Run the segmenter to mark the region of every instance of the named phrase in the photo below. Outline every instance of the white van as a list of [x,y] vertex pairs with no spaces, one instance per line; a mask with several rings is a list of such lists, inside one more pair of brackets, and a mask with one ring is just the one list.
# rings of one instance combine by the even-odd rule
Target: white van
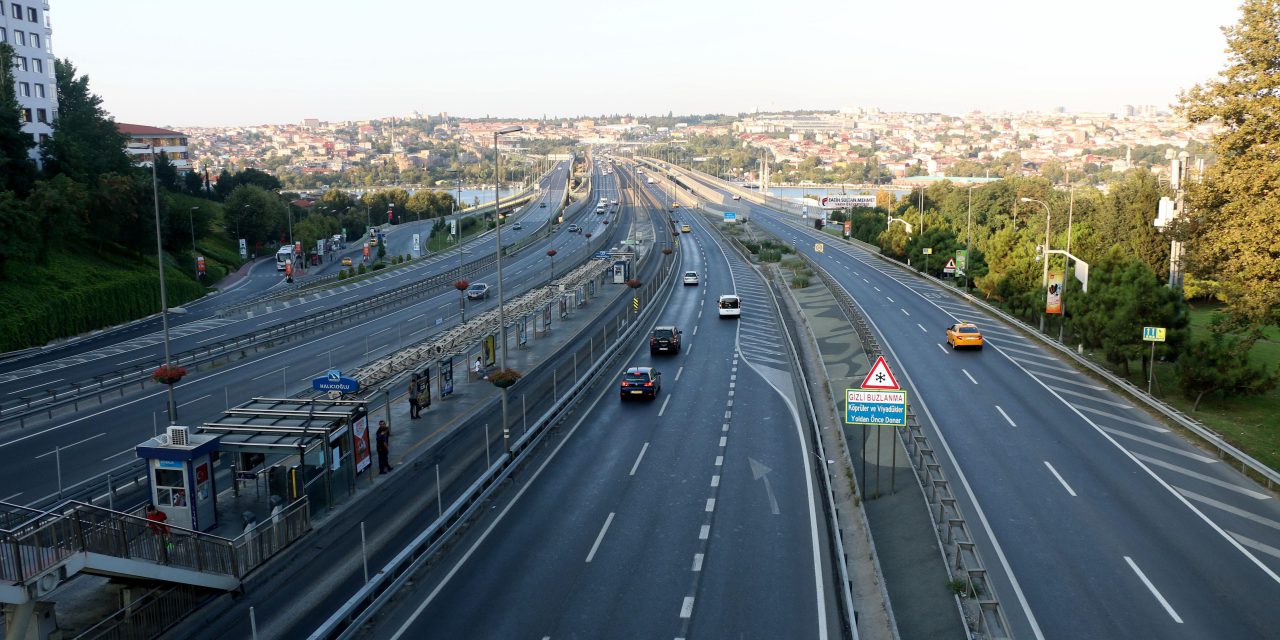
[[718,302],[718,314],[720,318],[731,317],[740,317],[741,308],[740,307],[740,298],[736,295],[720,295]]

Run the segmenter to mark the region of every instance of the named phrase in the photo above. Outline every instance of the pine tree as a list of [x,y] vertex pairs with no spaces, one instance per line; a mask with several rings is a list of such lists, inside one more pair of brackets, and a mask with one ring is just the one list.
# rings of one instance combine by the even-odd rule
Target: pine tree
[[1191,270],[1200,278],[1218,279],[1236,322],[1257,325],[1280,321],[1280,210],[1280,159],[1275,152],[1280,146],[1280,4],[1273,0],[1244,0],[1240,22],[1224,29],[1230,59],[1218,78],[1192,88],[1181,96],[1181,112],[1194,124],[1219,119],[1225,128],[1210,143],[1218,159],[1207,171],[1202,181],[1189,186],[1188,255]]

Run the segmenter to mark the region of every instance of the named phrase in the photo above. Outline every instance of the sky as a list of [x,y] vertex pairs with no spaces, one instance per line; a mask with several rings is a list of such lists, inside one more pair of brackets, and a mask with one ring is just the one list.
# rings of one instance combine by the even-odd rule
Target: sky
[[952,0],[796,0],[761,2],[754,0],[543,1],[237,0],[203,3],[168,0],[49,0],[55,56],[70,59],[117,121],[160,126],[216,126],[298,122],[305,118],[352,120],[444,112],[460,117],[526,117],[619,114],[689,114],[864,107],[907,112],[1031,111],[1116,112],[1123,104],[1171,106],[1181,91],[1217,76],[1227,61],[1221,28],[1239,20],[1238,0],[990,0],[963,2]]

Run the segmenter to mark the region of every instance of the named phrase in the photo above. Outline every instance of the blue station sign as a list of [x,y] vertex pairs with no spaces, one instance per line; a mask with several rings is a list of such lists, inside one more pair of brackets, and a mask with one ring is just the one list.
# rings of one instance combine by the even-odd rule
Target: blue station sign
[[353,393],[359,391],[359,382],[354,379],[342,376],[340,370],[329,370],[324,377],[317,378],[313,380],[313,389],[319,391],[336,391],[344,393]]
[[846,389],[846,424],[858,425],[907,427],[907,392],[902,390],[880,390]]

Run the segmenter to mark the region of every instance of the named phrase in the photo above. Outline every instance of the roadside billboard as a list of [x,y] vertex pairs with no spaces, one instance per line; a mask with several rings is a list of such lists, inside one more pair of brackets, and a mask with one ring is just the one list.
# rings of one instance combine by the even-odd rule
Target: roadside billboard
[[821,197],[819,200],[821,208],[826,209],[843,209],[857,207],[874,208],[876,204],[876,198],[875,194],[835,194]]

